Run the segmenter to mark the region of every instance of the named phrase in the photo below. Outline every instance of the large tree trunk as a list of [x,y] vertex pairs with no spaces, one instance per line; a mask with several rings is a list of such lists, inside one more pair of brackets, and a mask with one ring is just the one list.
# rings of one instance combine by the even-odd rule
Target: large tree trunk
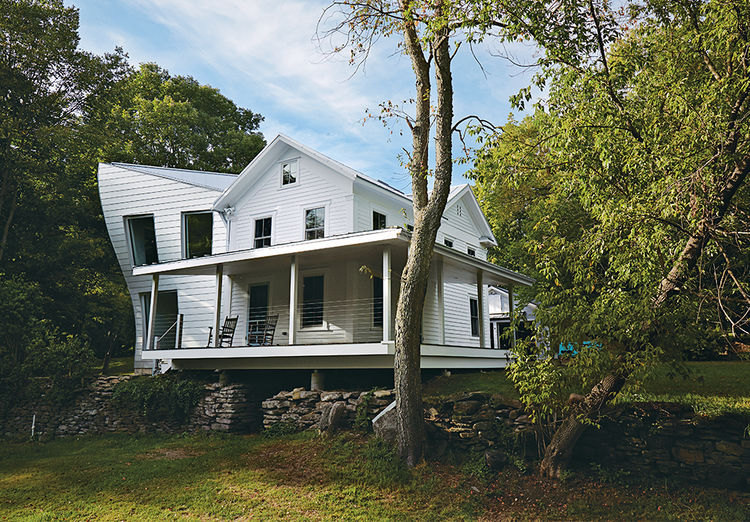
[[565,470],[570,462],[575,445],[587,426],[585,421],[596,417],[603,406],[620,391],[626,380],[625,375],[606,375],[589,393],[586,397],[573,408],[573,412],[565,418],[562,424],[555,432],[552,439],[547,448],[540,467],[540,474],[552,478],[559,478],[561,471]]
[[424,434],[420,358],[420,334],[425,293],[436,236],[449,193],[452,173],[452,86],[448,29],[437,30],[431,41],[431,52],[434,59],[437,97],[435,121],[436,164],[433,190],[429,198],[427,184],[429,157],[431,88],[430,83],[430,61],[426,57],[411,14],[411,1],[401,0],[400,6],[405,18],[402,24],[406,54],[410,57],[416,78],[416,115],[411,128],[413,140],[409,167],[412,179],[414,226],[405,268],[402,274],[395,324],[394,382],[395,386],[399,453],[409,466],[414,466],[422,459]]

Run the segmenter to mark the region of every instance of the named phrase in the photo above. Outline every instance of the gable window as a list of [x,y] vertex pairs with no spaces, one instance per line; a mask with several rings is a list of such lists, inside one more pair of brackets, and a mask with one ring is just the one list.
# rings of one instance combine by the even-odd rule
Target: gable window
[[159,262],[156,242],[154,220],[153,215],[127,218],[127,222],[130,239],[131,252],[134,266],[151,264]]
[[302,327],[323,326],[324,298],[324,275],[318,275],[316,276],[303,277],[303,298],[301,319]]
[[257,219],[255,220],[254,243],[254,248],[261,248],[271,246],[272,217],[267,217],[265,218]]
[[474,248],[470,247],[468,247],[467,250],[467,254],[471,256],[476,256],[476,252]]
[[308,209],[305,213],[305,239],[307,240],[323,238],[325,234],[325,207],[318,207],[320,208]]
[[461,205],[456,205],[456,208],[455,206],[457,216],[462,217],[463,213],[463,210]]
[[478,300],[475,298],[469,298],[470,312],[471,334],[472,337],[479,337],[479,319]]
[[445,238],[444,241],[444,245],[450,248],[453,248],[453,242],[451,239]]
[[209,255],[211,254],[212,246],[213,216],[213,212],[193,212],[183,214],[184,247],[185,257],[187,259]]
[[383,214],[373,210],[373,230],[380,230],[386,228],[386,216]]
[[291,185],[297,183],[298,175],[298,160],[293,160],[281,163],[281,178],[282,186],[286,186]]
[[372,316],[372,323],[373,327],[383,327],[383,280],[379,277],[373,277],[372,280],[373,297]]

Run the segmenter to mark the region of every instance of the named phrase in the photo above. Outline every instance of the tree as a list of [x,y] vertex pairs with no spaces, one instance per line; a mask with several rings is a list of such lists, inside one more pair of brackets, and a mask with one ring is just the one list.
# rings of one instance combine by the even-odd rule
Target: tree
[[[707,303],[720,313],[715,325],[729,328],[729,337],[747,333],[750,308],[748,273],[750,199],[747,177],[750,166],[750,32],[750,5],[741,1],[698,1],[678,0],[627,6],[631,16],[594,1],[573,2],[547,24],[534,8],[518,21],[545,49],[543,78],[549,87],[549,97],[528,120],[508,125],[504,134],[494,137],[479,157],[475,173],[485,205],[496,223],[509,225],[505,235],[516,244],[517,263],[531,269],[537,278],[536,298],[543,306],[538,318],[549,327],[552,348],[562,341],[578,342],[580,354],[566,367],[521,351],[514,373],[528,405],[544,415],[554,410],[541,399],[557,398],[561,406],[569,391],[584,391],[582,399],[564,405],[565,419],[557,425],[545,452],[540,472],[555,477],[566,467],[578,437],[623,386],[654,360],[677,357],[695,330],[705,329]],[[489,206],[498,193],[513,199],[512,212],[503,215]]]
[[[456,129],[453,119],[453,94],[451,63],[455,51],[450,40],[464,24],[464,15],[451,2],[437,1],[387,0],[332,2],[320,20],[332,24],[323,34],[328,37],[343,35],[344,43],[334,42],[334,51],[351,50],[352,63],[360,65],[366,59],[374,42],[382,36],[399,35],[399,48],[410,59],[415,79],[414,116],[408,115],[405,109],[388,103],[383,104],[383,117],[399,116],[404,119],[412,135],[411,151],[407,153],[413,193],[414,228],[405,267],[402,273],[395,322],[395,347],[394,370],[399,452],[409,466],[414,466],[421,460],[423,452],[423,416],[420,359],[420,329],[425,292],[437,232],[450,190],[452,171],[452,134]],[[433,130],[435,143],[434,168],[430,168],[429,144]],[[434,181],[432,190],[428,190],[428,179],[431,174]]]
[[247,109],[238,107],[216,89],[199,83],[191,77],[173,76],[155,64],[147,62],[127,78],[120,87],[122,99],[116,102],[105,117],[110,140],[102,155],[109,161],[118,161],[203,170],[239,172],[262,150],[266,143],[258,129],[263,117]]

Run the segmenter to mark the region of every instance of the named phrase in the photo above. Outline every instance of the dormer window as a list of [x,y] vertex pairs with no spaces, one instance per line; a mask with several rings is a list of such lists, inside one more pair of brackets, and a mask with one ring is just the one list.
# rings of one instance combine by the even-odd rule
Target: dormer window
[[292,185],[297,183],[298,177],[298,160],[292,160],[290,161],[286,161],[281,163],[281,182],[282,186],[287,186]]

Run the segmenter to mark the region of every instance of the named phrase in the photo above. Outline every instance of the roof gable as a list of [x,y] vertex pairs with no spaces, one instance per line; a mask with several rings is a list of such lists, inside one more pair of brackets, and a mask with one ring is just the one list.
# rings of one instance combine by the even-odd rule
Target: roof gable
[[444,213],[446,213],[461,201],[468,212],[470,217],[474,223],[480,236],[480,243],[486,243],[493,246],[497,244],[491,228],[477,201],[469,184],[452,186]]

